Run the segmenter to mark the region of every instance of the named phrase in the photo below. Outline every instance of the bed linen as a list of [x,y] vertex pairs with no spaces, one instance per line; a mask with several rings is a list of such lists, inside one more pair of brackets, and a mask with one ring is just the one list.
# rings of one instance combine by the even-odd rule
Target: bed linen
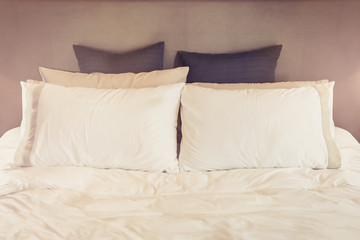
[[159,42],[148,46],[127,52],[111,52],[94,48],[81,45],[73,45],[73,49],[78,62],[78,65],[81,72],[86,73],[98,72],[107,73],[117,73],[132,72],[137,73],[163,69],[164,51],[165,42]]
[[333,91],[335,84],[335,82],[324,79],[325,80],[311,81],[302,81],[266,83],[243,83],[231,84],[197,83],[193,83],[192,85],[214,89],[234,90],[247,89],[277,89],[281,88],[286,89],[314,86],[319,95],[320,99],[321,108],[322,116],[322,122],[323,134],[326,142],[328,153],[328,162],[329,160],[328,168],[339,168],[341,165],[341,160],[339,150],[336,144],[335,139],[335,127],[333,119]]
[[312,86],[287,89],[238,89],[234,90],[205,88],[193,85],[186,85],[182,91],[181,102],[182,136],[179,159],[180,170],[193,171],[220,170],[246,168],[300,167],[311,168],[328,168],[328,154],[322,128],[322,114],[319,95],[316,89]]
[[176,125],[179,108],[180,96],[184,83],[171,84],[148,88],[110,89],[82,88],[71,88],[35,81],[30,82],[21,82],[23,98],[23,120],[21,126],[21,141],[17,148],[14,160],[15,166],[82,166],[102,168],[116,168],[160,172],[166,171],[178,172],[178,165],[176,147]]
[[226,171],[202,172],[186,172],[175,174],[151,173],[110,169],[100,169],[81,167],[33,167],[9,169],[7,161],[15,150],[19,136],[19,129],[13,129],[0,139],[1,168],[0,175],[0,239],[278,239],[360,239],[360,144],[345,130],[336,128],[336,138],[342,158],[342,167],[338,169],[315,170],[298,168],[260,169],[246,169]]
[[282,49],[282,45],[273,45],[267,47],[246,51],[231,53],[205,53],[182,51],[178,51],[179,60],[183,66],[189,66],[190,70],[187,79],[188,83],[200,82],[215,83],[254,83],[275,82],[275,72],[277,65],[277,61],[280,55]]

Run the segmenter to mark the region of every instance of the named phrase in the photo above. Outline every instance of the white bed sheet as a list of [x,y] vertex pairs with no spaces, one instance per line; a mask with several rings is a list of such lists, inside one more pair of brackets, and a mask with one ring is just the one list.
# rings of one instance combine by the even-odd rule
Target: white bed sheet
[[[199,172],[171,174],[73,167],[4,169],[0,171],[0,239],[252,239],[340,239],[360,239],[360,144],[345,130],[336,128],[336,138],[341,152],[343,164],[341,169],[316,170],[295,168],[277,169],[249,169],[199,173]],[[18,140],[19,130],[15,128],[0,139],[0,159],[2,168],[8,168]]]

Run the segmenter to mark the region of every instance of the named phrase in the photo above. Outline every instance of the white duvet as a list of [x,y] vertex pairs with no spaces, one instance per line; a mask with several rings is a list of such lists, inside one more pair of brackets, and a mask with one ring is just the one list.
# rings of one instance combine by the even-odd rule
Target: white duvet
[[[360,146],[349,133],[341,129],[336,129],[337,142],[340,148],[343,162],[342,170],[316,170],[295,168],[273,169],[252,169],[198,173],[200,172],[173,174],[137,172],[131,171],[68,167],[44,168],[36,167],[0,170],[0,239],[184,239],[277,239],[334,239],[345,240],[360,239]],[[0,168],[7,168],[18,140],[18,129],[14,129],[0,139]]]

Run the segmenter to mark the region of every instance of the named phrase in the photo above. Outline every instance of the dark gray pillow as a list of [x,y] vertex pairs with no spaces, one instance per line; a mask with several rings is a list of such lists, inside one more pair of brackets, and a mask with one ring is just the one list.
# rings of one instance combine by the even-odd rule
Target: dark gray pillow
[[230,83],[252,83],[275,82],[275,71],[277,64],[277,62],[283,45],[275,45],[268,47],[251,51],[228,54],[211,54],[180,51],[178,52],[180,60],[183,66],[189,66],[189,73],[187,78],[187,82]]
[[160,42],[144,48],[135,50],[130,52],[122,53],[114,53],[106,51],[91,48],[79,45],[73,45],[73,47],[78,63],[80,70],[80,72],[85,73],[99,72],[106,73],[120,73],[131,72],[135,73],[144,72],[148,72],[156,70],[163,70],[164,48],[164,42]]

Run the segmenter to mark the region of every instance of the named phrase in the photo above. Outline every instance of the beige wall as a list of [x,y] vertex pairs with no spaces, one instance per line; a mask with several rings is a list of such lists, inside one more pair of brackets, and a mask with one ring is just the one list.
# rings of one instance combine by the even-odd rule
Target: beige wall
[[150,44],[163,39],[166,43],[166,68],[172,67],[176,50],[185,50],[205,52],[227,52],[250,49],[277,43],[284,45],[277,69],[277,80],[316,80],[326,78],[336,81],[334,107],[335,124],[348,130],[360,140],[360,1],[342,1],[330,0],[306,1],[302,0],[280,1],[263,0],[251,1],[165,1],[154,1],[150,0],[136,1],[9,1],[0,1],[0,135],[8,129],[19,125],[21,118],[21,94],[19,82],[28,78],[39,79],[37,66],[45,66],[59,69],[78,70],[77,63],[72,50],[72,44],[77,43],[109,50],[125,51]]

